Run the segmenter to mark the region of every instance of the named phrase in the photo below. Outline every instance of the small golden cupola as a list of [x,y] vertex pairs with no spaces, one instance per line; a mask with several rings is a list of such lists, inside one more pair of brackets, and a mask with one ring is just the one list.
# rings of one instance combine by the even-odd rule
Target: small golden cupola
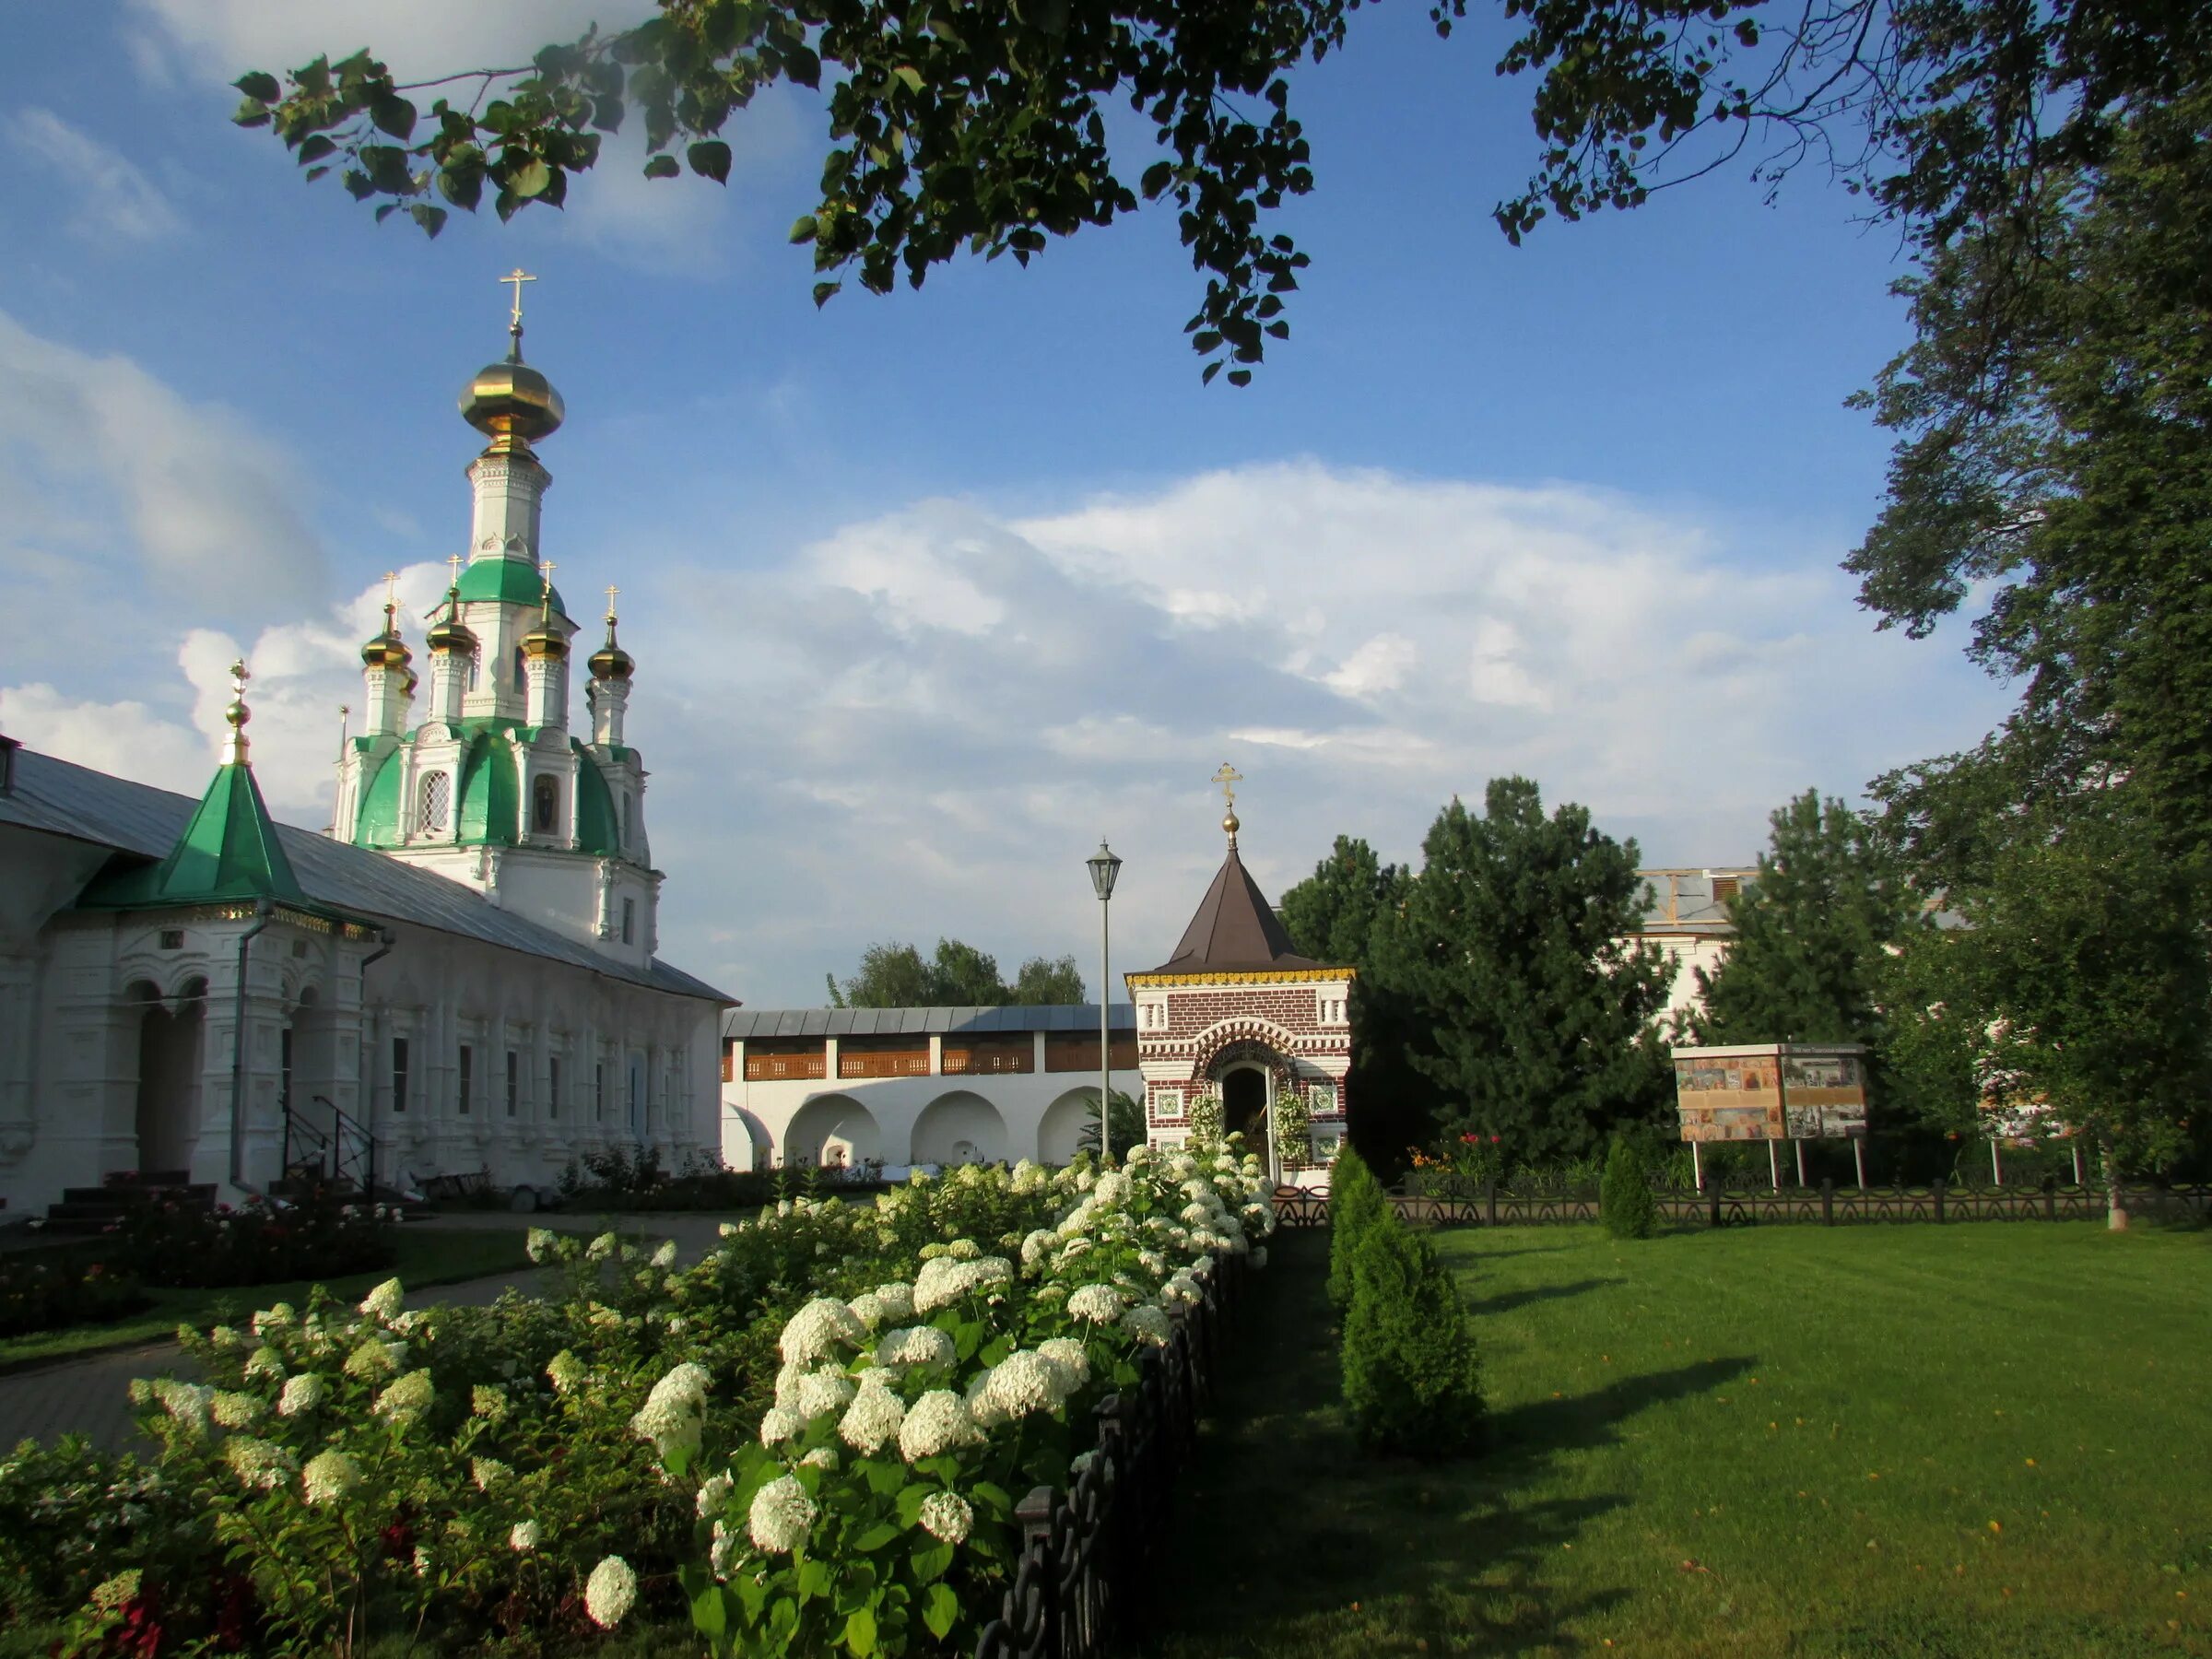
[[461,394],[458,405],[465,420],[490,438],[487,454],[531,453],[531,443],[550,435],[561,426],[566,409],[560,395],[543,373],[523,361],[521,283],[535,279],[518,270],[503,280],[515,284],[515,298],[511,322],[511,349],[504,359],[479,370]]
[[459,591],[457,582],[450,587],[446,599],[445,616],[430,629],[428,637],[429,649],[433,653],[443,653],[466,656],[475,653],[478,643],[477,637],[461,620]]
[[412,653],[400,634],[395,622],[396,602],[389,597],[384,607],[385,624],[383,629],[362,646],[361,658],[366,668],[401,671],[412,677],[410,666]]
[[610,607],[606,617],[606,633],[605,643],[588,658],[589,672],[594,680],[629,680],[634,671],[634,660],[618,643],[617,638],[617,617],[610,601]]

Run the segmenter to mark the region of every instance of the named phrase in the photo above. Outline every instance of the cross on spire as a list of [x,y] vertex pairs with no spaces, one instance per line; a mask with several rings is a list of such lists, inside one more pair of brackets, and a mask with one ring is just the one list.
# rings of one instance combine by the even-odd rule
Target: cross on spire
[[499,279],[502,284],[512,285],[513,294],[511,315],[511,330],[519,333],[523,323],[523,309],[522,284],[538,279],[535,276],[526,273],[518,265],[513,271]]
[[1243,781],[1242,774],[1236,771],[1230,764],[1225,761],[1210,781],[1222,788],[1227,807],[1233,809],[1234,800],[1234,783]]
[[616,610],[616,601],[619,591],[618,586],[611,584],[605,590],[608,600],[608,608],[606,619],[611,624],[617,620]]
[[547,559],[538,562],[543,583],[542,599],[542,617],[549,620],[550,597],[552,586],[551,576],[556,566],[553,561]]

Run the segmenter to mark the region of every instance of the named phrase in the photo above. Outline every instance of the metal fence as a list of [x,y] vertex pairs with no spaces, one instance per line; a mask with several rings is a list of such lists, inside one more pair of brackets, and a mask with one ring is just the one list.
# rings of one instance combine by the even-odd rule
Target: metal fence
[[[2006,1186],[1949,1183],[1939,1180],[1926,1186],[1845,1187],[1825,1181],[1817,1187],[1654,1189],[1662,1219],[1686,1225],[1815,1224],[1987,1219],[2101,1219],[2108,1211],[2107,1189],[2100,1185]],[[1408,1223],[1442,1226],[1530,1225],[1597,1221],[1600,1203],[1596,1190],[1520,1194],[1490,1184],[1476,1194],[1391,1195],[1394,1208]],[[2129,1215],[2161,1220],[2212,1222],[2212,1184],[2122,1183],[2121,1194]],[[1279,1190],[1276,1201],[1278,1222],[1289,1227],[1321,1227],[1328,1224],[1328,1188]]]
[[1144,1628],[1150,1611],[1147,1590],[1156,1582],[1155,1557],[1164,1535],[1174,1486],[1193,1453],[1200,1415],[1212,1395],[1224,1340],[1243,1288],[1244,1259],[1224,1256],[1206,1280],[1209,1300],[1194,1306],[1178,1306],[1169,1344],[1145,1352],[1136,1386],[1104,1400],[1097,1408],[1098,1441],[1095,1454],[1066,1488],[1036,1487],[1016,1507],[1023,1537],[1012,1583],[998,1617],[982,1627],[976,1659],[1099,1659],[1116,1640]]

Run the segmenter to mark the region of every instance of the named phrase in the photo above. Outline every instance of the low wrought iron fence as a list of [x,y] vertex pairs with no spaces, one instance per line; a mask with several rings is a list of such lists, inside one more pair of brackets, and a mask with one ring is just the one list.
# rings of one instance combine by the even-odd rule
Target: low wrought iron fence
[[[1684,1225],[1815,1224],[2006,1219],[2100,1219],[2108,1212],[2108,1189],[2099,1184],[1990,1185],[1938,1182],[1924,1186],[1854,1187],[1826,1182],[1812,1187],[1748,1188],[1710,1184],[1704,1191],[1660,1186],[1654,1191],[1662,1218]],[[1475,1193],[1391,1194],[1391,1202],[1402,1218],[1412,1224],[1439,1226],[1528,1225],[1596,1221],[1600,1215],[1597,1191],[1520,1193],[1491,1184]],[[2212,1222],[2212,1184],[2121,1183],[2122,1203],[2131,1215],[2160,1220]],[[1276,1201],[1278,1222],[1288,1227],[1321,1227],[1328,1224],[1328,1189],[1324,1187],[1278,1191]]]
[[1143,1630],[1153,1612],[1149,1595],[1174,1487],[1193,1454],[1200,1416],[1212,1397],[1226,1335],[1242,1292],[1246,1264],[1241,1257],[1223,1257],[1206,1278],[1207,1300],[1178,1307],[1169,1343],[1144,1354],[1137,1385],[1100,1403],[1097,1451],[1066,1488],[1035,1487],[1016,1507],[1023,1538],[1014,1577],[998,1616],[982,1628],[976,1647],[977,1659],[1100,1659],[1119,1639]]

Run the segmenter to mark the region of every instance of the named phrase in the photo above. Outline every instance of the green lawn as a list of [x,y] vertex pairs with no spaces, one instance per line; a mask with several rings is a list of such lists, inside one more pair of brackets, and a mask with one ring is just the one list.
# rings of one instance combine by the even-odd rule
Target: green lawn
[[[185,1322],[203,1326],[283,1300],[303,1302],[314,1281],[302,1280],[264,1286],[215,1288],[148,1288],[152,1307],[112,1323],[77,1325],[0,1339],[0,1372],[53,1359],[163,1340]],[[396,1263],[388,1268],[323,1281],[335,1295],[351,1299],[396,1274],[410,1290],[516,1270],[528,1265],[522,1230],[445,1229],[406,1225],[395,1231]]]
[[2212,1651],[2212,1233],[2145,1230],[2113,1237],[2093,1224],[1978,1223],[1949,1226],[1739,1229],[1619,1244],[1594,1228],[1470,1230],[1436,1235],[1474,1311],[1493,1422],[1490,1449],[1466,1463],[1369,1459],[1356,1450],[1338,1407],[1335,1350],[1322,1280],[1326,1234],[1283,1238],[1232,1338],[1230,1371],[1159,1559],[1167,1634],[1153,1651],[1178,1659],[1415,1653],[1807,1656],[1811,1659],[2065,1659]]

